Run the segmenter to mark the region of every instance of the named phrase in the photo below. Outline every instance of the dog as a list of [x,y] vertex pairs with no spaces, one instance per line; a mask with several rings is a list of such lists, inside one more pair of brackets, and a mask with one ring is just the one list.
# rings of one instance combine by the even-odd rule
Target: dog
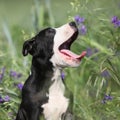
[[63,68],[68,67],[77,67],[80,65],[81,59],[87,54],[84,50],[80,55],[78,55],[69,50],[72,44],[77,38],[79,33],[76,25],[75,22],[71,22],[56,28],[49,28],[51,27],[42,30],[34,37],[26,41],[25,42],[23,46],[23,56],[27,56],[28,54],[32,55],[32,58],[31,73],[25,83],[22,90],[22,99],[16,118],[16,120],[39,120],[41,115],[43,115],[45,120],[73,120],[75,119],[73,115],[72,114],[72,106],[70,110],[69,104],[73,101],[71,100],[65,96],[65,85],[64,81],[61,77],[62,72]]

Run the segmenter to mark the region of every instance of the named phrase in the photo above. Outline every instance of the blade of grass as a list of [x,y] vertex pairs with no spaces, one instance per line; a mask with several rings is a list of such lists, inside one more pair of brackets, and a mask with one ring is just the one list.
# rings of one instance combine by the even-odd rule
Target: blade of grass
[[12,37],[9,29],[6,23],[3,23],[3,30],[5,34],[7,42],[8,40],[9,49],[12,59],[15,60],[15,56],[17,55],[15,45],[14,45]]

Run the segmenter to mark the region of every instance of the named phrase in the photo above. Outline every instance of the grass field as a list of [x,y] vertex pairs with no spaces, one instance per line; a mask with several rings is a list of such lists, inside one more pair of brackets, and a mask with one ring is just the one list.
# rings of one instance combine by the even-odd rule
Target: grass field
[[70,89],[73,93],[74,97],[74,107],[73,105],[74,113],[78,116],[78,120],[120,120],[120,33],[120,1],[118,0],[75,0],[66,1],[46,0],[20,0],[0,0],[0,120],[14,120],[21,98],[21,89],[29,73],[31,58],[30,56],[24,58],[21,53],[23,42],[31,37],[35,34],[40,30],[48,26],[52,26],[57,27],[65,23],[74,19],[74,16],[79,15],[85,19],[84,24],[87,29],[87,33],[84,35],[80,35],[77,41],[73,44],[72,49],[74,52],[79,53],[84,50],[86,50],[87,54],[78,68],[68,68],[64,70],[65,77],[65,81]]

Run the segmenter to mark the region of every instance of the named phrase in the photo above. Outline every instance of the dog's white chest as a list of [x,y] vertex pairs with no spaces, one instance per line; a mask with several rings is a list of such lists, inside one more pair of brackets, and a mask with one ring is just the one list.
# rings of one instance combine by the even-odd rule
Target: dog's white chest
[[65,89],[64,85],[61,79],[55,79],[52,85],[49,90],[49,98],[48,103],[47,103],[42,106],[44,110],[43,109],[43,113],[44,115],[46,120],[61,120],[61,115],[66,112],[69,102],[69,101],[68,99],[64,97],[64,93]]

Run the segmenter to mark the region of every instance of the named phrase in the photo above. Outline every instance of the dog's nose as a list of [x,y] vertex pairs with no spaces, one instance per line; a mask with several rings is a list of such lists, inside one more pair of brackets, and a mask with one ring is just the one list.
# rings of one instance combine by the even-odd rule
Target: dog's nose
[[72,27],[77,27],[75,22],[71,22],[68,24]]

